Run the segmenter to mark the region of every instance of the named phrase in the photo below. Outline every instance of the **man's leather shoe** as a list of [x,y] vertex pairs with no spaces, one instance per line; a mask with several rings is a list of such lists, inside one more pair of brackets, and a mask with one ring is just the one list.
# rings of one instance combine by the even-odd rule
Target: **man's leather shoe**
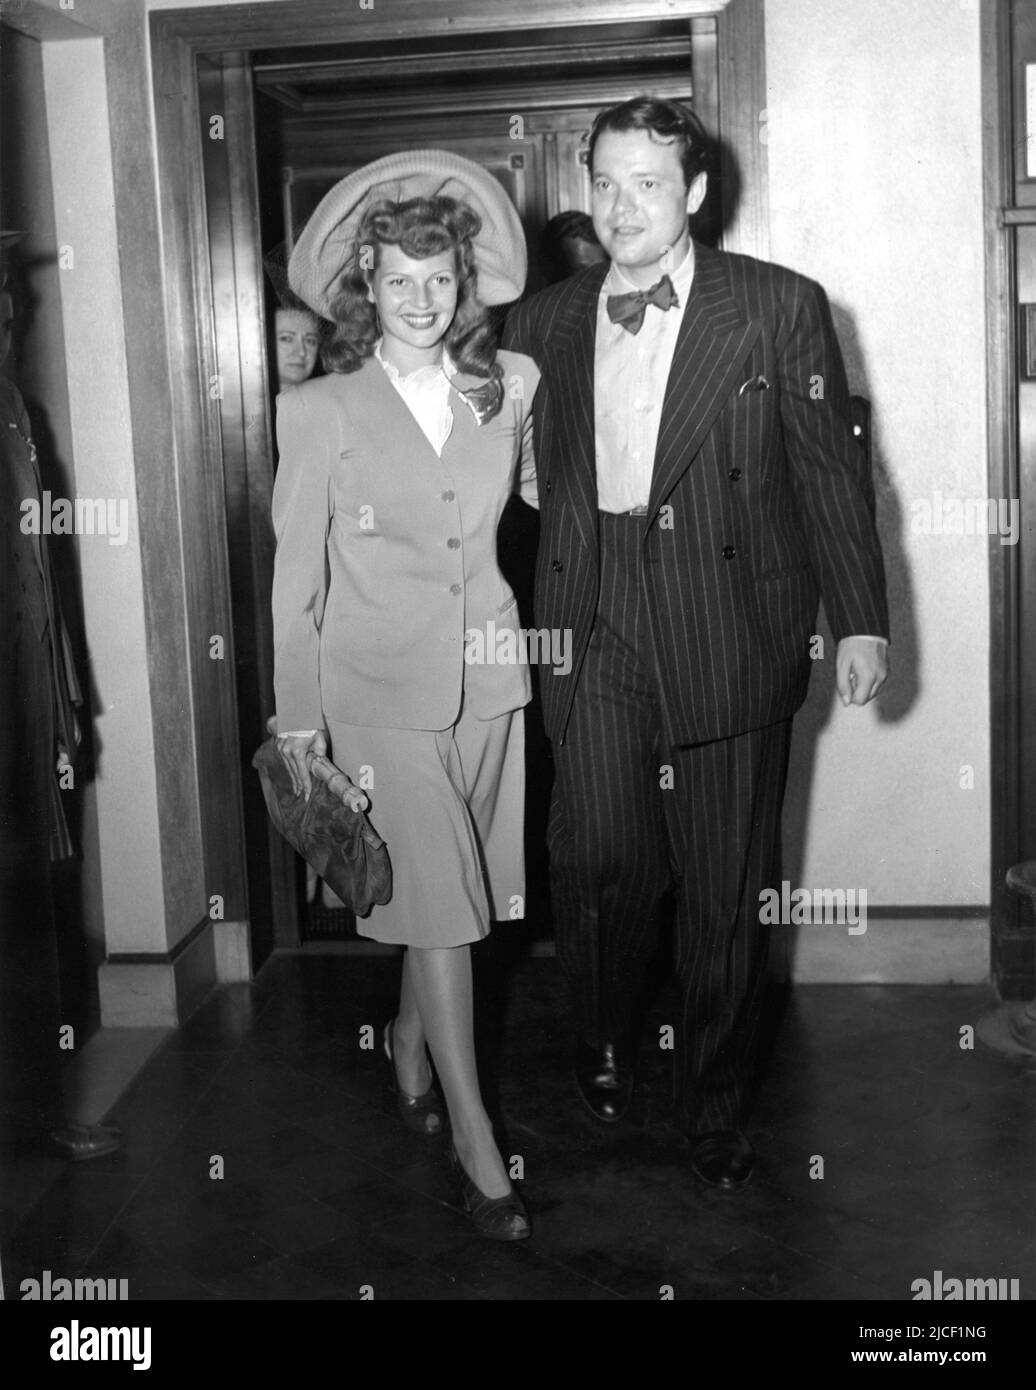
[[50,1133],[50,1142],[59,1157],[73,1161],[83,1161],[99,1157],[119,1150],[123,1144],[122,1131],[114,1127],[95,1125],[67,1125]]
[[581,1041],[577,1045],[575,1077],[580,1096],[595,1117],[604,1123],[617,1123],[629,1108],[633,1090],[633,1068],[619,1059],[615,1043],[606,1043],[598,1050]]
[[725,1191],[733,1191],[745,1185],[751,1178],[754,1168],[756,1155],[744,1134],[737,1130],[724,1130],[691,1136],[691,1167],[696,1176],[709,1186]]

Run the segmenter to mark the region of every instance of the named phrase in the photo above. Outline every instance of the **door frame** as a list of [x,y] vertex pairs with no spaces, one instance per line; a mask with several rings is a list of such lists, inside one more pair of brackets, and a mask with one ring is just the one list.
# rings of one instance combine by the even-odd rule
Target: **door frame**
[[987,434],[989,497],[1019,499],[1021,544],[1004,546],[992,535],[989,546],[990,611],[991,863],[991,975],[1002,999],[1031,998],[1034,986],[1033,928],[1020,899],[1006,888],[1005,875],[1009,866],[1036,856],[1036,737],[1024,733],[1036,723],[1036,595],[1024,581],[1025,535],[1036,536],[1036,469],[1024,472],[1020,453],[1016,369],[1019,340],[1019,319],[1012,240],[1016,225],[1036,222],[1036,208],[1015,206],[1013,71],[1010,0],[981,0],[981,38],[987,354]]
[[[253,418],[227,422],[230,401],[212,393],[220,367],[215,330],[216,298],[210,270],[205,179],[196,151],[203,131],[198,82],[199,63],[232,54],[240,72],[255,49],[300,48],[300,34],[320,34],[313,46],[525,29],[551,30],[662,19],[685,19],[706,63],[692,69],[692,81],[709,69],[717,75],[701,92],[703,109],[719,113],[717,133],[725,157],[737,167],[742,195],[735,209],[726,209],[726,248],[766,259],[769,249],[766,149],[758,124],[766,105],[764,0],[668,0],[663,9],[655,0],[528,0],[504,12],[499,0],[452,0],[448,7],[423,0],[378,0],[376,7],[344,6],[341,0],[271,0],[258,7],[209,7],[151,12],[149,22],[160,211],[165,272],[164,286],[180,522],[204,562],[185,573],[188,627],[199,650],[209,643],[214,605],[225,613],[230,606],[223,441],[230,436],[246,439],[249,492],[268,497],[272,488],[273,435],[268,405]],[[224,880],[242,883],[247,877],[237,693],[232,660],[225,662],[225,678],[194,693],[192,715],[195,727],[219,727],[219,767],[208,766],[202,778],[202,834],[223,863],[211,866]],[[247,234],[250,207],[257,207],[255,160],[235,177],[229,223]],[[257,227],[253,247],[239,240],[234,272],[253,287],[262,276]],[[238,100],[233,105],[234,147],[245,152],[254,144],[254,109]],[[290,910],[277,915],[274,947],[299,945],[297,916]],[[168,492],[169,479],[138,473],[138,492]],[[270,560],[257,540],[260,568]],[[272,887],[284,904],[285,881]],[[261,696],[272,706],[272,687]],[[225,361],[231,339],[221,341]],[[249,916],[243,903],[234,917]],[[282,855],[281,874],[291,872]]]

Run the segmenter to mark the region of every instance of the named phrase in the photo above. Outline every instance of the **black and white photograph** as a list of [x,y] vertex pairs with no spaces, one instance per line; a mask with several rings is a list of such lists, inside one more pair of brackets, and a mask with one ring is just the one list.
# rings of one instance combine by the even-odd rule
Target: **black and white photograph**
[[[4,1325],[41,1365],[102,1363],[160,1373],[186,1363],[173,1306],[334,1302],[699,1302],[676,1326],[741,1339],[746,1368],[772,1364],[752,1332],[773,1327],[836,1367],[895,1362],[1000,1366],[1036,1286],[1036,5],[1008,0],[0,0],[0,1292]],[[261,1359],[261,1307],[242,1324]]]

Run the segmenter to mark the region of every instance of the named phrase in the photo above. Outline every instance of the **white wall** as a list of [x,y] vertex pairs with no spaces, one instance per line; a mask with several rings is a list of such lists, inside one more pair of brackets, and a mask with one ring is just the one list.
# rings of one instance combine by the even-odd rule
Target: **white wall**
[[[815,673],[808,708],[798,723],[788,802],[788,852],[803,885],[866,886],[872,905],[960,905],[988,903],[990,860],[987,538],[911,533],[912,502],[934,494],[986,497],[985,386],[979,16],[970,0],[769,0],[766,13],[767,115],[772,258],[819,279],[830,295],[853,389],[871,397],[874,414],[878,509],[890,574],[893,684],[879,708],[845,711],[831,699],[831,661]],[[974,767],[975,789],[960,788],[962,764]],[[809,812],[801,854],[795,844],[807,799]],[[817,741],[815,772],[810,776],[810,744]]]
[[126,500],[129,522],[127,543],[114,546],[103,536],[79,536],[84,614],[89,644],[90,676],[97,698],[93,729],[98,748],[96,789],[107,951],[161,951],[167,947],[162,881],[140,545],[128,388],[102,39],[44,44],[44,84],[50,116],[50,151],[54,175],[57,244],[70,248],[75,260],[59,279],[65,328],[67,388],[75,448],[75,495]]

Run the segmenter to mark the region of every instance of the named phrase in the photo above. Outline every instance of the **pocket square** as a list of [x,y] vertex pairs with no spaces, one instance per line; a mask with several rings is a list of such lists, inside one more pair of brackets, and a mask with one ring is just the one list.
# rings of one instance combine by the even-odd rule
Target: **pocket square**
[[743,383],[738,392],[739,397],[750,391],[760,391],[770,389],[770,383],[764,375],[759,375]]

